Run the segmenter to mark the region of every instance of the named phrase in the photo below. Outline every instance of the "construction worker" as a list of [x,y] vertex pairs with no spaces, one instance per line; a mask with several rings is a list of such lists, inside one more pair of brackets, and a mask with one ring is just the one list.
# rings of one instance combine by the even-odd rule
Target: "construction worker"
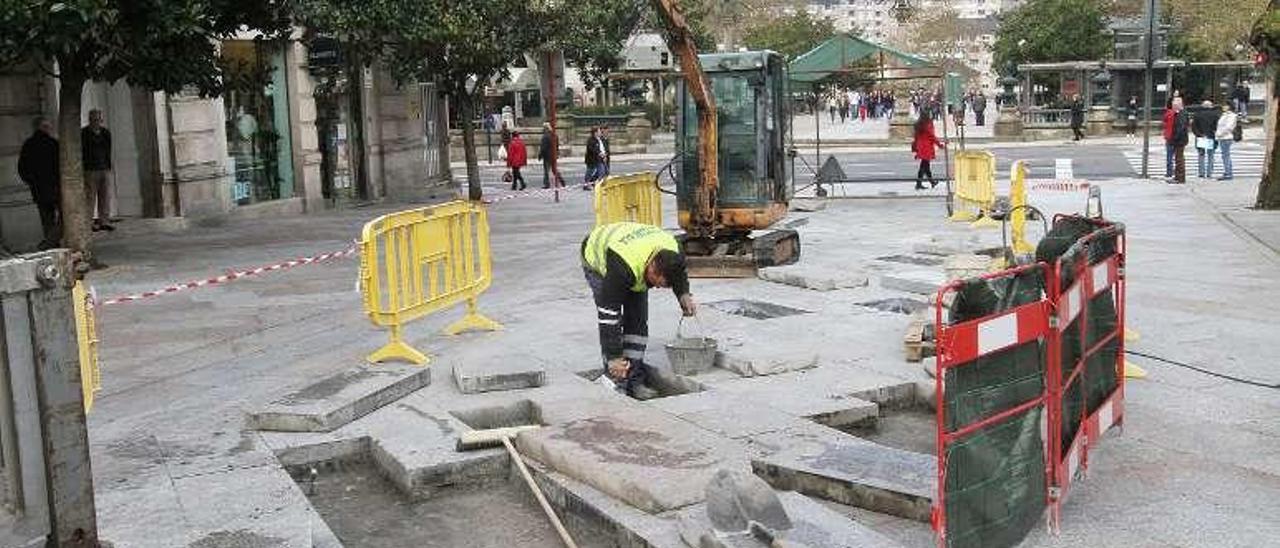
[[597,309],[600,341],[606,373],[617,389],[632,397],[647,395],[648,369],[644,362],[648,330],[647,291],[653,287],[671,287],[685,316],[696,314],[696,304],[690,294],[685,259],[674,237],[659,227],[639,223],[623,222],[598,226],[583,240],[582,249],[584,274],[592,292]]

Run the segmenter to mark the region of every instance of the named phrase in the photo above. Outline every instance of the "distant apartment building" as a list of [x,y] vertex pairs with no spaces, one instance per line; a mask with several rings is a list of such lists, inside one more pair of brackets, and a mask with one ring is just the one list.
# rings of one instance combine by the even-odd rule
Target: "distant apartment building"
[[810,0],[806,8],[812,16],[830,19],[839,31],[859,29],[863,38],[878,43],[893,43],[911,51],[910,43],[904,43],[905,30],[912,23],[900,21],[902,15],[909,13],[912,18],[948,7],[955,10],[966,23],[961,44],[962,62],[977,73],[975,86],[993,93],[997,88],[997,67],[993,66],[991,46],[994,42],[999,14],[1017,7],[1025,0]]

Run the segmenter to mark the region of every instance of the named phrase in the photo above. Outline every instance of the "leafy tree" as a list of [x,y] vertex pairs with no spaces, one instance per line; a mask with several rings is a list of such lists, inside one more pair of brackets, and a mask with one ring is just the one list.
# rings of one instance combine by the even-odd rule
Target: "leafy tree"
[[1030,0],[1025,4],[1003,16],[993,47],[995,66],[1003,70],[1020,63],[1103,59],[1111,53],[1112,42],[1107,32],[1105,17],[1109,3],[1103,0]]
[[1267,0],[1221,0],[1214,2],[1203,2],[1195,0],[1164,0],[1166,18],[1173,28],[1170,37],[1170,56],[1190,61],[1214,61],[1247,58],[1250,53],[1246,48],[1237,52],[1236,45],[1247,45],[1251,26],[1266,8]]
[[835,26],[828,18],[819,19],[812,16],[805,10],[796,10],[789,14],[784,13],[776,17],[767,18],[747,28],[743,38],[745,45],[752,49],[766,49],[776,51],[793,58],[809,51],[831,37],[835,34]]
[[89,232],[91,213],[85,197],[80,146],[81,93],[86,81],[127,81],[130,86],[174,93],[190,87],[202,95],[217,95],[222,87],[216,42],[230,37],[243,28],[261,29],[271,36],[288,28],[285,0],[27,0],[21,4],[8,0],[0,11],[0,69],[31,62],[60,80],[57,132],[60,139],[61,182],[64,244],[88,257]]
[[379,58],[399,83],[433,81],[459,108],[467,167],[469,199],[478,200],[482,196],[472,120],[475,116],[476,100],[491,77],[505,77],[509,65],[525,52],[537,49],[548,42],[547,30],[555,27],[553,9],[523,0],[492,0],[465,2],[448,2],[440,0],[402,0],[394,3],[383,0],[300,0],[299,19],[305,25],[334,38],[354,51],[368,64]]

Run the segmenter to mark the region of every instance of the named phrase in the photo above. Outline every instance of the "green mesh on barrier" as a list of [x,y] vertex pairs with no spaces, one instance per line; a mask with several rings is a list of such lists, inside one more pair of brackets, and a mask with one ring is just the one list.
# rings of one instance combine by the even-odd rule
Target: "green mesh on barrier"
[[[1094,412],[1116,388],[1119,380],[1117,376],[1117,360],[1121,336],[1117,336],[1101,346],[1095,353],[1086,360],[1085,383],[1089,414]],[[1118,321],[1112,291],[1108,289],[1091,299],[1088,316],[1088,344],[1091,348],[1117,329]]]
[[1046,508],[1045,467],[1040,425],[1043,409],[1036,406],[1029,411],[981,430],[947,447],[946,505],[947,545],[956,548],[978,547],[998,548],[1016,545],[1036,524]]
[[[1046,478],[1041,427],[1042,406],[1033,407],[1028,411],[980,429],[946,446],[945,509],[948,545],[954,547],[1000,547],[1016,545],[1036,523],[1045,509]],[[959,367],[946,369],[944,397],[947,431],[953,431],[1040,397],[1044,390],[1045,351],[1042,341],[1033,341],[984,356]],[[953,323],[984,317],[1043,299],[1043,272],[1034,269],[1015,276],[988,281],[970,279],[958,290],[950,318]]]
[[[1120,341],[1117,337],[1100,348],[1084,363],[1083,377],[1064,389],[1062,398],[1061,451],[1057,458],[1064,458],[1079,431],[1082,420],[1082,410],[1087,408],[1090,415],[1114,391],[1118,383],[1116,364]],[[1087,264],[1094,265],[1112,256],[1117,251],[1117,237],[1113,233],[1095,238],[1087,248],[1071,248],[1077,241],[1098,230],[1098,226],[1080,217],[1059,218],[1037,247],[1036,259],[1050,264],[1063,256],[1063,267],[1058,282],[1064,291],[1075,282],[1074,265],[1080,253],[1087,253]],[[1112,290],[1108,289],[1091,298],[1086,316],[1088,335],[1086,342],[1089,348],[1096,344],[1119,324]],[[1077,317],[1061,331],[1061,354],[1062,384],[1070,378],[1083,352],[1080,339],[1081,317]],[[1064,256],[1069,250],[1073,255]]]

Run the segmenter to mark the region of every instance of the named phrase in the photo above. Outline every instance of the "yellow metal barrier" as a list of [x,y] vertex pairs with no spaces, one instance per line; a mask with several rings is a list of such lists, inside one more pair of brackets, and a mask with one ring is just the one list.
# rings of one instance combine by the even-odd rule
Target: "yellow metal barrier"
[[1026,239],[1026,226],[1028,211],[1025,207],[1020,206],[1027,206],[1026,181],[1028,168],[1025,161],[1019,160],[1012,164],[1010,174],[1010,219],[1012,239],[1011,247],[1014,255],[1026,255],[1034,252],[1034,248]]
[[477,202],[455,201],[444,204],[398,212],[377,218],[364,225],[360,245],[360,283],[365,310],[374,324],[390,328],[390,342],[367,357],[373,364],[397,358],[421,365],[428,361],[427,356],[407,344],[402,337],[402,329],[405,323],[463,302],[467,308],[463,318],[447,327],[445,333],[452,335],[467,330],[496,330],[503,326],[477,312],[477,297],[490,286],[492,278],[490,242],[486,208]]
[[84,406],[86,413],[91,410],[96,392],[101,389],[101,379],[98,357],[98,347],[99,341],[96,334],[96,320],[91,296],[86,292],[84,281],[77,281],[72,290],[73,306],[76,328]]
[[995,197],[995,156],[988,151],[960,151],[955,156],[953,173],[955,181],[955,209],[950,219],[959,222],[971,222],[974,228],[992,228],[1001,226],[988,215],[994,207]]
[[661,194],[655,184],[655,174],[650,171],[622,176],[610,176],[595,187],[594,204],[597,225],[628,221],[649,224],[655,226],[662,226]]

